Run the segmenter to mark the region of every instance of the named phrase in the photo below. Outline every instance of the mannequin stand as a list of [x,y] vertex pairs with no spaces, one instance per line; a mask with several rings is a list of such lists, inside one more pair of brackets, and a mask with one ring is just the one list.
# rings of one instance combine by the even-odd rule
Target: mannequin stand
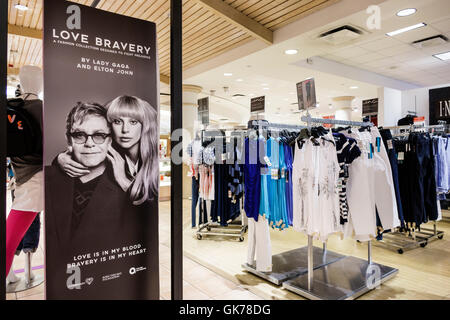
[[44,281],[44,277],[39,275],[35,275],[33,279],[31,279],[31,269],[32,271],[31,262],[31,254],[30,252],[26,254],[26,262],[30,271],[25,279],[21,279],[18,281],[14,283],[10,283],[6,288],[6,293],[15,293],[25,291],[38,286],[42,284]]

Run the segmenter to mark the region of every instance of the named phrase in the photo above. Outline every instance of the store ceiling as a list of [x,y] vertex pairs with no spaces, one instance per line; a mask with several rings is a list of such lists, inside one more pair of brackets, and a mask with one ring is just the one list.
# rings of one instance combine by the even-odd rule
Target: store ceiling
[[[369,16],[366,10],[358,12],[306,32],[298,32],[296,36],[233,61],[186,79],[190,83],[204,87],[204,93],[216,89],[216,95],[230,98],[237,93],[245,95],[232,100],[237,104],[249,108],[250,94],[265,95],[270,104],[267,109],[272,119],[291,120],[298,120],[295,91],[295,83],[313,76],[316,80],[317,94],[321,106],[314,112],[319,115],[334,114],[332,98],[338,96],[356,96],[355,105],[359,105],[361,100],[377,97],[377,88],[384,85],[370,78],[385,79],[385,85],[394,83],[397,89],[404,90],[411,88],[432,86],[450,83],[450,62],[439,61],[433,54],[450,51],[450,43],[425,49],[419,49],[410,45],[413,41],[440,34],[450,37],[450,0],[388,0],[379,4],[381,11],[381,30],[368,30],[366,22]],[[340,45],[331,45],[317,38],[321,33],[348,24],[364,30],[364,34],[359,38]],[[339,65],[353,67],[347,71],[337,74],[326,68],[314,68],[306,63],[306,59],[316,57],[327,59]],[[388,37],[386,33],[421,22],[427,23],[427,27],[408,32],[395,37]],[[408,17],[396,17],[399,10],[411,7],[419,9],[416,14]],[[287,49],[299,49],[298,55],[288,56],[283,52]],[[370,73],[369,77],[354,76],[354,68],[359,75]],[[231,77],[225,77],[223,73],[233,73]],[[316,18],[321,13],[315,13],[311,18]],[[228,93],[223,92],[223,87],[228,87]],[[245,52],[246,45],[239,49]]]
[[[369,37],[340,48],[336,48],[319,55],[323,58],[359,68],[417,85],[427,87],[441,84],[450,83],[450,61],[443,62],[432,55],[450,51],[450,41],[444,44],[422,49],[414,47],[410,44],[415,41],[439,35],[443,35],[450,40],[450,1],[446,0],[396,0],[387,2],[382,5],[381,30],[375,30]],[[387,36],[386,33],[417,24],[425,22],[427,26],[391,37]],[[352,24],[364,26],[367,16],[363,12],[346,20]],[[417,13],[408,17],[397,17],[396,13],[403,8],[417,8]]]
[[[187,69],[226,51],[258,38],[268,44],[272,43],[272,32],[292,22],[342,0],[210,0],[183,0],[183,68]],[[26,64],[42,65],[42,0],[9,0],[9,10],[8,20],[10,33],[8,37],[9,48],[8,55],[9,74],[18,73],[19,68]],[[170,0],[100,0],[98,8],[104,10],[137,18],[155,22],[157,27],[159,58],[161,77],[162,81],[168,82],[170,71]],[[24,12],[14,8],[16,4],[25,5],[30,9]],[[71,0],[84,5],[91,5],[94,0]]]

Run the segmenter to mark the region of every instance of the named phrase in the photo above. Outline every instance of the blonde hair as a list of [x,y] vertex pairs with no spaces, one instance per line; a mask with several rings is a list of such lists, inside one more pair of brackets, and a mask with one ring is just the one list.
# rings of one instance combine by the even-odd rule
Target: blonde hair
[[133,183],[129,189],[130,198],[134,205],[139,205],[148,200],[154,199],[158,196],[159,178],[159,160],[158,155],[159,137],[158,133],[159,125],[158,112],[147,102],[135,96],[127,96],[123,95],[116,98],[106,105],[107,111],[107,118],[110,123],[115,119],[122,116],[132,118],[140,122],[142,126],[142,130],[139,145],[139,156],[142,163]]

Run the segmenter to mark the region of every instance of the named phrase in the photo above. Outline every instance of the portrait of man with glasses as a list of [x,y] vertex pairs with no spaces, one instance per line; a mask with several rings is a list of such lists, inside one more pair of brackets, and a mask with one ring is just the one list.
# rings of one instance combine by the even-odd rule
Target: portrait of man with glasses
[[[113,249],[119,234],[127,233],[127,221],[137,220],[133,215],[133,207],[126,192],[118,185],[115,179],[113,167],[107,159],[108,150],[112,143],[111,126],[107,120],[105,107],[96,103],[83,103],[79,102],[68,114],[66,122],[66,139],[71,152],[71,158],[90,172],[79,177],[69,175],[58,164],[56,159],[51,166],[46,167],[46,204],[47,252],[64,256],[65,263],[47,266],[47,275],[53,277],[58,277],[60,281],[51,281],[53,285],[64,286],[56,291],[65,292],[68,296],[60,298],[73,298],[77,290],[70,287],[67,282],[68,277],[67,268],[68,264],[76,263],[76,256],[81,253],[90,255],[91,265],[83,265],[83,277],[95,278],[100,282],[102,276],[114,271],[114,264],[101,263],[101,256],[95,256],[95,252],[101,252],[108,249]],[[99,296],[98,287],[87,285],[82,288],[84,298],[89,296],[90,286],[94,296]],[[108,282],[101,286],[103,292],[102,296],[114,299],[117,293],[108,289]]]

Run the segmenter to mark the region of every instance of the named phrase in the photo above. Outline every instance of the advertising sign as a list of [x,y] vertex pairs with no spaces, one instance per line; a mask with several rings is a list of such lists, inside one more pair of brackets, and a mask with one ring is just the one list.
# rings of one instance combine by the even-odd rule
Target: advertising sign
[[198,102],[198,121],[204,125],[209,125],[209,97],[205,97],[207,98],[199,99]]
[[317,104],[315,88],[315,80],[313,79],[308,79],[306,80],[296,84],[297,89],[297,93],[298,99],[299,110],[307,110],[311,109],[316,108]]
[[44,129],[46,298],[51,299],[159,299],[158,218],[159,168],[158,154],[159,132],[159,75],[156,42],[156,27],[154,23],[128,17],[61,0],[44,0],[44,34],[43,49],[44,71]]
[[259,96],[261,97],[252,98],[251,101],[251,113],[264,113],[265,111],[265,96]]
[[444,121],[450,124],[450,87],[444,87],[446,88],[441,88],[429,90],[429,105],[430,125],[437,125],[439,120]]
[[378,113],[378,98],[374,98],[376,99],[363,100],[362,103],[362,115],[365,116],[370,116],[377,115]]

